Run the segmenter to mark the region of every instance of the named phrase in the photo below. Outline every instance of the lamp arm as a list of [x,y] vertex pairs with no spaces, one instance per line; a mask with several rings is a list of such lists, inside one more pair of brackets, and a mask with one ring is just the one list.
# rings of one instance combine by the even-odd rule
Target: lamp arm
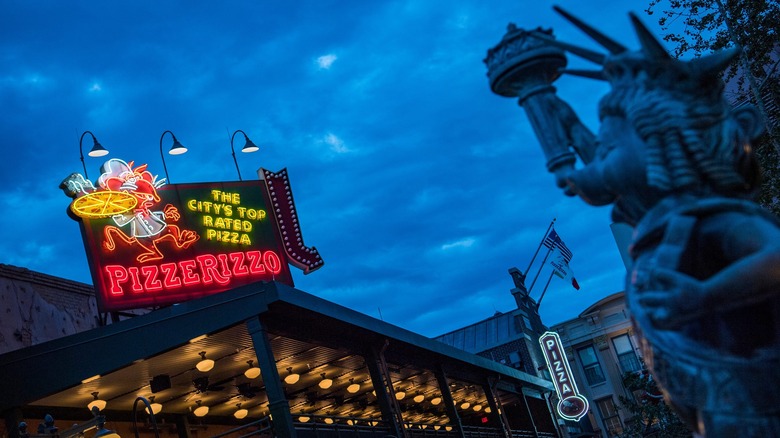
[[95,141],[95,137],[93,133],[90,132],[92,131],[86,131],[82,133],[79,141],[79,145],[80,159],[82,163],[84,171],[84,175],[85,179],[88,179],[87,171],[83,154],[83,146],[82,148],[83,139],[86,134],[90,134],[91,137],[92,135],[93,141]]
[[234,139],[236,134],[240,132],[244,135],[244,136],[246,140],[247,136],[244,131],[243,131],[239,129],[233,132],[230,143],[232,156],[239,178],[240,182],[242,179],[240,171],[235,153],[234,146]]
[[146,407],[151,419],[151,423],[154,429],[155,438],[159,438],[159,433],[156,421],[150,402],[145,398],[141,396],[138,396],[135,401],[133,407],[133,428],[135,433],[135,437],[139,438],[139,434],[137,426],[137,405],[140,400]]
[[166,179],[165,178],[166,183],[169,183],[169,177],[165,160],[163,152],[162,143],[164,137],[166,133],[170,133],[171,135],[174,139],[175,141],[175,135],[169,130],[165,130],[162,134],[160,138],[160,153],[164,170],[165,171]]

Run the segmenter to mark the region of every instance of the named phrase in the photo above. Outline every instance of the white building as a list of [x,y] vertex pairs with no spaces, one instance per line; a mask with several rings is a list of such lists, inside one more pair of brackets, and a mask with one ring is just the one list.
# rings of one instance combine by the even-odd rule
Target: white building
[[628,312],[624,299],[624,291],[611,295],[595,303],[586,309],[576,318],[551,326],[550,330],[558,333],[568,356],[571,368],[581,393],[587,398],[591,406],[588,416],[594,429],[606,438],[622,432],[629,413],[618,408],[620,404],[619,397],[632,397],[631,393],[623,386],[622,377],[624,373],[642,371],[642,366],[637,341],[633,334]]

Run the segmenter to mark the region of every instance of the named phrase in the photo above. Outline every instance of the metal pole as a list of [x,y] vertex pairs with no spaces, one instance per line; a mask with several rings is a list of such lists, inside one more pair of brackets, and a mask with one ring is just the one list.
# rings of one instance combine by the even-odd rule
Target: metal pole
[[549,232],[552,228],[557,218],[553,218],[553,219],[548,227],[547,231],[545,232],[541,241],[528,267],[525,272],[526,276],[529,273],[530,269],[534,262],[543,243],[545,238],[548,236]]

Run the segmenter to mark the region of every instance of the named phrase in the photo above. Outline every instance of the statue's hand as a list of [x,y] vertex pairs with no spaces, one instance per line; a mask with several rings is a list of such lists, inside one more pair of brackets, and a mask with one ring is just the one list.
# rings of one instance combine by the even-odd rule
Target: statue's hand
[[656,268],[651,273],[650,284],[656,285],[653,289],[642,292],[639,298],[639,302],[644,308],[653,324],[660,329],[673,329],[702,315],[707,311],[704,301],[706,292],[702,282],[694,278],[670,269]]

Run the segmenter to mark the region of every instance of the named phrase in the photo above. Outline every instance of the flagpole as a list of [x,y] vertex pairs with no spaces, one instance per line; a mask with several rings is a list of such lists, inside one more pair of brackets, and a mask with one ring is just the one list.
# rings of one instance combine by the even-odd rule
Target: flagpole
[[543,260],[539,269],[537,272],[531,285],[528,289],[529,295],[539,276],[543,267],[544,267],[549,256],[552,252],[554,250],[550,249],[549,249]]
[[554,269],[550,274],[550,275],[545,286],[543,291],[540,296],[536,306],[537,308],[538,309],[545,294],[552,279],[552,278],[555,271]]
[[[530,271],[530,269],[533,264],[544,241],[547,237],[555,222],[557,218],[553,218],[553,219],[548,227],[547,231],[544,233],[543,237],[538,246],[536,251],[528,267],[525,272],[526,277]],[[538,277],[538,272],[537,275]]]

